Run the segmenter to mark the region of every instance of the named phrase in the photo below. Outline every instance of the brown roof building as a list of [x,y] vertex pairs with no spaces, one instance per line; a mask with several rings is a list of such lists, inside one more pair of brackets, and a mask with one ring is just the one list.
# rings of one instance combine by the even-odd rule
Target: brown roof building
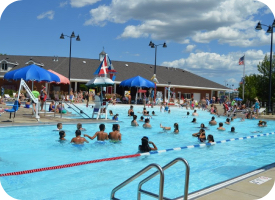
[[[170,82],[171,91],[175,94],[176,98],[191,98],[193,97],[198,100],[203,97],[207,97],[218,96],[218,91],[225,91],[230,89],[217,83],[184,70],[177,68],[171,68],[160,66],[156,66],[156,73],[159,83],[157,85],[157,91],[165,93],[165,87],[168,87],[168,82]],[[42,67],[47,70],[50,69],[67,77],[69,76],[69,57],[64,57],[30,56],[0,55],[0,85],[8,88],[16,90],[19,86],[18,82],[12,81],[7,81],[3,80],[4,74],[12,70],[18,69],[30,64],[35,64]],[[124,91],[124,88],[119,87],[119,82],[138,75],[150,80],[154,73],[154,65],[140,63],[117,61],[112,60],[112,64],[117,72],[115,82],[112,92],[123,95]],[[80,84],[84,84],[94,77],[93,73],[94,73],[100,64],[100,60],[83,58],[71,58],[71,87],[75,90],[79,90]],[[67,91],[68,86],[64,85],[59,87],[65,91]],[[131,89],[132,94],[136,92],[136,89]],[[108,89],[107,93],[112,91]]]

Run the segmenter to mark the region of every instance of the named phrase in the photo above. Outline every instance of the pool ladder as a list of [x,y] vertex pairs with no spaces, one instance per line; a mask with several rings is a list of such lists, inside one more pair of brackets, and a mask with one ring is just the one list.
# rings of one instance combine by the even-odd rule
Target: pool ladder
[[[85,117],[82,116],[85,115],[89,118],[90,118],[90,117],[78,107],[73,103],[71,102],[65,102],[64,100],[64,103],[72,109],[78,114],[82,117],[85,118]],[[74,106],[76,109],[75,109],[71,106]],[[79,112],[76,110],[77,109],[79,110]]]
[[[161,200],[172,200],[169,198],[167,198],[163,196],[164,184],[164,171],[172,166],[176,163],[180,161],[182,161],[185,165],[186,169],[185,182],[184,192],[184,196],[178,197],[174,199],[182,199],[187,200],[188,196],[189,176],[190,172],[190,168],[188,162],[184,159],[180,157],[179,157],[162,167],[157,164],[153,163],[144,168],[128,179],[116,187],[112,190],[110,199],[113,200],[119,200],[119,198],[116,198],[115,195],[116,192],[133,181],[137,178],[145,173],[152,168],[156,168],[158,170],[141,181],[140,182],[138,186],[137,197],[138,200],[140,200],[141,196],[141,193],[155,198]],[[160,194],[155,194],[141,189],[142,185],[153,178],[158,175],[159,174],[160,174],[159,193]]]

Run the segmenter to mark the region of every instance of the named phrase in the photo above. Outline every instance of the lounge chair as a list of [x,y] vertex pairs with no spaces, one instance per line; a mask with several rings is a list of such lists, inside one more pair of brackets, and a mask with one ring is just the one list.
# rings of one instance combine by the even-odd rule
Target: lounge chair
[[6,101],[9,100],[14,100],[8,95],[10,94],[4,94],[4,97]]
[[259,114],[261,114],[265,112],[266,108],[260,108],[259,110]]
[[10,113],[10,120],[11,118],[11,113],[14,113],[14,117],[15,119],[15,114],[19,107],[17,99],[14,103],[13,107],[10,109],[6,109],[5,111]]

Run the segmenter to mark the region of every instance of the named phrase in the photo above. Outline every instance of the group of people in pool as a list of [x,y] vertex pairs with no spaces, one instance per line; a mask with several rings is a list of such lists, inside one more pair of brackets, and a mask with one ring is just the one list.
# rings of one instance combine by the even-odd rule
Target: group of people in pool
[[[105,126],[104,124],[100,124],[99,127],[99,131],[98,131],[92,136],[87,135],[89,134],[85,134],[83,135],[84,137],[81,136],[81,131],[86,131],[83,127],[82,129],[82,124],[80,123],[77,124],[77,129],[75,132],[75,138],[74,136],[71,140],[71,143],[78,144],[83,144],[84,142],[89,143],[86,139],[85,137],[87,137],[92,140],[97,137],[97,140],[100,141],[110,140],[115,141],[121,141],[121,137],[120,128],[119,124],[113,124],[112,132],[109,133],[109,134],[105,132]],[[66,135],[64,130],[62,130],[62,123],[58,123],[57,125],[57,129],[59,132],[59,141],[66,141],[65,137]]]

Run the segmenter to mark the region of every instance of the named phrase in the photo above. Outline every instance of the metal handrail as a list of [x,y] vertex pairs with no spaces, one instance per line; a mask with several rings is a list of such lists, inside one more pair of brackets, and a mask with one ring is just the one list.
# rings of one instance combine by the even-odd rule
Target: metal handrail
[[[180,157],[175,159],[163,167],[162,166],[163,171],[164,171],[179,161],[181,161],[185,164],[186,168],[185,183],[184,196],[184,200],[187,200],[188,196],[189,179],[190,169],[188,162],[184,159]],[[146,182],[150,180],[159,174],[159,172],[157,171],[141,181],[138,186],[138,198],[136,199],[140,200],[141,194],[142,193],[147,194],[148,196],[148,192],[141,190],[142,185]]]
[[[72,105],[80,111],[81,112],[76,111],[75,109],[71,107],[72,109],[82,117],[84,118],[82,114],[86,115],[89,119],[90,117],[88,115],[79,108],[74,104],[71,102],[69,103]],[[69,106],[70,106],[67,102],[63,102],[65,103]]]
[[155,173],[160,174],[160,178],[159,193],[159,200],[162,200],[163,198],[164,179],[164,174],[163,170],[158,164],[152,163],[138,172],[134,175],[119,185],[112,190],[110,199],[112,200],[116,200],[118,198],[115,198],[115,193],[123,187],[125,186],[137,178],[145,173],[149,170],[154,167],[157,168],[158,171]]

